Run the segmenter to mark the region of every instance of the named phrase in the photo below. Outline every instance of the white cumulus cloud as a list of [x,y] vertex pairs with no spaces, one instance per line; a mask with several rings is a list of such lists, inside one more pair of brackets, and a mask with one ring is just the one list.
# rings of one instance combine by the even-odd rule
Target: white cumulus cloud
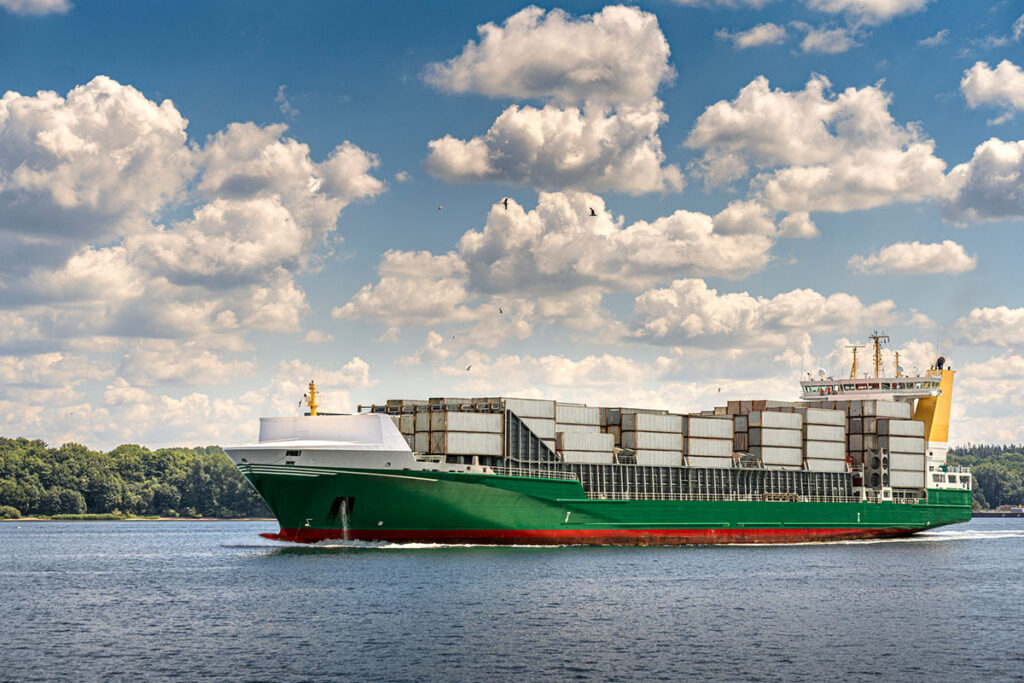
[[743,49],[765,45],[773,45],[782,43],[786,40],[787,34],[784,27],[771,22],[767,22],[755,26],[747,30],[731,33],[723,29],[716,32],[716,36],[722,39],[731,41],[738,49]]
[[941,202],[946,219],[961,224],[1014,219],[1024,217],[1024,141],[1004,141],[997,138],[992,138],[977,146],[970,161],[955,166],[949,173],[948,192]]
[[900,242],[884,247],[874,254],[867,256],[853,255],[848,262],[849,269],[866,274],[893,273],[922,274],[957,274],[973,270],[977,264],[977,257],[968,255],[963,246],[951,240],[945,240],[940,243]]
[[72,7],[71,3],[66,0],[0,0],[0,8],[4,9],[16,15],[30,15],[63,14],[68,12]]
[[1024,110],[1024,70],[1008,60],[1002,60],[993,70],[986,62],[978,61],[969,69],[965,71],[960,86],[968,104],[972,108],[988,105],[1003,107],[1009,112],[996,120],[1001,123],[1012,118],[1012,111]]

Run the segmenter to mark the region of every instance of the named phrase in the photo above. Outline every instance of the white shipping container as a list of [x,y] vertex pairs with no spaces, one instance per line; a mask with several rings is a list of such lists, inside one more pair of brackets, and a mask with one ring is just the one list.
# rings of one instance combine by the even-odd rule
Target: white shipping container
[[794,447],[798,449],[802,446],[803,440],[803,436],[799,428],[795,429],[791,429],[751,427],[748,432],[750,446],[767,446]]
[[414,440],[413,451],[426,454],[430,449],[430,436],[429,432],[423,432],[417,431],[414,435]]
[[598,451],[611,453],[614,446],[614,438],[613,434],[595,433],[561,432],[556,432],[556,445],[560,451]]
[[859,402],[859,408],[860,412],[855,414],[855,416],[873,416],[906,419],[910,419],[912,409],[910,403],[906,402],[890,400],[865,400]]
[[430,413],[430,425],[432,433],[441,431],[458,432],[501,433],[503,416],[499,413],[485,413],[450,411],[443,411]]
[[539,418],[548,419],[553,421],[555,417],[555,402],[550,400],[507,398],[503,398],[506,409],[511,411],[521,418]]
[[682,457],[681,452],[639,449],[635,451],[637,465],[668,466],[682,466]]
[[415,414],[405,414],[400,417],[399,426],[399,430],[405,435],[411,435],[415,433]]
[[584,464],[613,464],[613,454],[609,452],[579,451],[562,451],[563,461],[567,463]]
[[844,411],[818,408],[807,408],[799,408],[798,411],[804,417],[804,424],[841,426],[845,427],[847,423],[847,417]]
[[879,436],[891,436],[924,437],[924,422],[916,420],[884,419],[879,419],[877,423],[877,432]]
[[845,442],[846,436],[846,431],[844,426],[837,426],[814,424],[810,424],[804,426],[804,438],[809,441],[826,441]]
[[846,464],[845,460],[824,459],[807,459],[805,462],[807,470],[821,472],[846,472]]
[[924,471],[917,472],[903,471],[892,471],[890,474],[890,485],[895,488],[925,488],[925,475]]
[[788,409],[797,408],[802,406],[801,402],[770,400],[764,400],[764,406],[766,410],[783,409]]
[[699,456],[687,456],[687,464],[691,467],[726,468],[732,467],[733,463],[732,458]]
[[734,425],[734,432],[738,433],[741,432],[746,432],[748,429],[748,415],[737,415],[733,417]]
[[567,404],[558,402],[555,408],[555,419],[557,423],[588,425],[600,426],[600,408],[580,405]]
[[622,431],[622,447],[633,449],[647,449],[677,451],[681,453],[683,445],[683,438],[681,433],[676,433],[641,431]]
[[729,417],[709,417],[687,416],[682,423],[682,433],[689,437],[708,438],[716,438],[720,439],[731,438],[734,432],[734,421]]
[[413,434],[406,434],[408,435],[403,435],[406,441],[409,446],[410,450],[414,450],[415,439]]
[[845,460],[846,450],[846,445],[842,442],[834,442],[806,441],[804,444],[805,458],[809,460],[814,459]]
[[617,408],[602,408],[602,417],[604,425],[613,426],[621,426],[621,409]]
[[540,439],[553,441],[555,437],[555,423],[553,419],[521,418],[521,422]]
[[798,448],[777,447],[767,446],[751,446],[751,453],[760,456],[763,463],[767,466],[783,466],[802,467],[803,460],[802,449]]
[[863,434],[863,418],[852,418],[848,418],[848,433],[853,434]]
[[660,432],[681,434],[682,428],[682,415],[676,415],[645,413],[629,413],[623,412],[621,419],[623,434],[628,431],[637,432]]
[[773,411],[753,411],[749,413],[749,424],[748,431],[756,427],[791,429],[801,430],[803,421],[802,415],[798,413],[789,413]]
[[459,432],[432,432],[430,437],[431,443],[431,452],[438,454],[499,456],[503,455],[503,434],[498,434]]
[[864,450],[864,436],[859,433],[850,433],[847,440],[848,446],[848,450],[851,451],[860,452]]
[[890,470],[913,471],[925,471],[925,458],[924,454],[895,453],[890,453]]
[[733,451],[733,440],[693,438],[689,437],[684,440],[683,451],[685,455],[690,456],[721,457],[727,457],[731,458]]
[[549,439],[541,439],[542,443],[544,443],[552,452],[556,452],[556,446],[554,438]]
[[887,449],[891,452],[919,454],[924,454],[925,450],[925,442],[923,438],[917,437],[877,436],[878,449]]
[[556,423],[555,430],[556,432],[574,433],[597,434],[601,433],[601,427],[597,425],[569,424],[561,423]]
[[415,414],[415,432],[430,432],[430,417],[431,413],[424,411],[420,411]]

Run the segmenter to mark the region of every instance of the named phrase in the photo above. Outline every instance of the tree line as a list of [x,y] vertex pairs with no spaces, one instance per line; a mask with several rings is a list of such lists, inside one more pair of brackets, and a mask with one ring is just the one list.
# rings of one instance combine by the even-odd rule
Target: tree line
[[985,509],[996,508],[1002,505],[1020,506],[1024,504],[1024,447],[1012,445],[977,445],[969,444],[962,447],[951,448],[948,452],[948,464],[971,467],[973,475],[973,495],[975,508]]
[[0,438],[0,516],[115,514],[138,516],[156,515],[174,517],[231,517],[272,516],[267,507],[219,447],[171,448],[152,450],[135,444],[124,444],[104,454],[71,442],[54,449],[41,440]]

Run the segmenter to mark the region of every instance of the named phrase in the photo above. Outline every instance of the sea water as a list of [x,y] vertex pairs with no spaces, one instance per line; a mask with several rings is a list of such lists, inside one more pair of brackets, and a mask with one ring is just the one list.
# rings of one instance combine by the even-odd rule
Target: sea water
[[1024,674],[1023,606],[1024,519],[980,519],[901,540],[800,545],[648,548],[576,547],[503,547],[335,542],[303,547],[264,540],[257,534],[278,529],[269,522],[10,522],[0,524],[0,593],[3,603],[0,680],[398,680],[683,680],[1009,680]]

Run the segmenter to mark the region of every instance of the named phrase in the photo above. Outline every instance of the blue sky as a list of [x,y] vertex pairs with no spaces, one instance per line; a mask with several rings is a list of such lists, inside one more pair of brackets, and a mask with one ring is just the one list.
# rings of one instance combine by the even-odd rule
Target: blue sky
[[692,411],[735,398],[792,398],[803,372],[848,372],[843,346],[884,328],[911,371],[943,352],[958,369],[954,441],[1021,441],[1024,311],[1019,261],[1024,205],[1024,4],[941,0],[676,0],[619,6],[596,3],[137,3],[0,0],[0,262],[0,434],[108,447],[127,440],[152,445],[231,442],[251,438],[258,415],[294,413],[305,382],[316,379],[333,411],[394,397],[522,395]]

